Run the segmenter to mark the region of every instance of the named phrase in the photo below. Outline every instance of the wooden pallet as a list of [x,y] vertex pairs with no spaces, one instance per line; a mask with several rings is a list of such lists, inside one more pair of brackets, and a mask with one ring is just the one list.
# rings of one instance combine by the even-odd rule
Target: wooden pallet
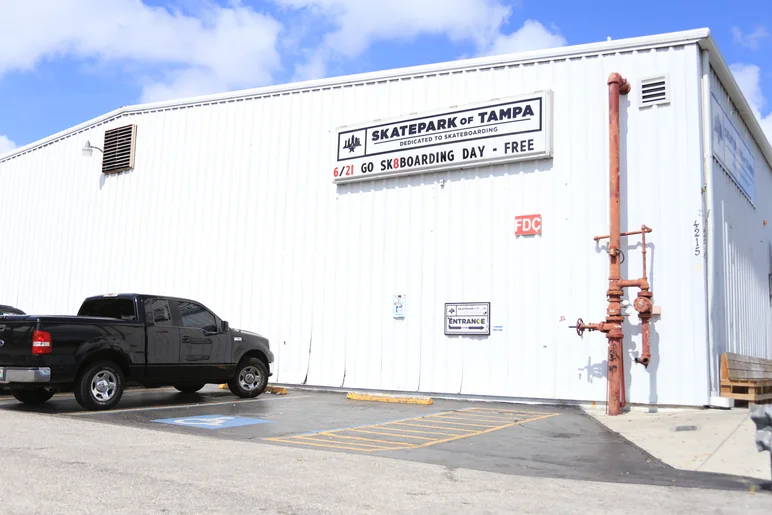
[[754,403],[761,404],[772,401],[772,360],[747,356],[734,353],[722,353],[721,358],[721,396]]

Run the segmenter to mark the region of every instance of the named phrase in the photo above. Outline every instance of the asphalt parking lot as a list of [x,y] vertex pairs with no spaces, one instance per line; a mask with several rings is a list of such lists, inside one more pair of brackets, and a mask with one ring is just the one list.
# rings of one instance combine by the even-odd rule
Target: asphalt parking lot
[[0,411],[25,411],[49,416],[54,426],[58,417],[71,417],[97,424],[109,424],[207,436],[211,438],[250,441],[262,444],[363,454],[442,465],[452,469],[462,468],[518,475],[627,483],[737,490],[746,490],[758,481],[742,477],[677,470],[659,461],[582,412],[579,408],[445,400],[435,399],[432,405],[402,404],[348,400],[344,394],[289,389],[287,395],[264,394],[257,399],[243,400],[215,386],[209,386],[197,394],[182,394],[171,388],[127,390],[117,409],[106,412],[83,411],[70,394],[59,394],[42,406],[26,406],[8,397],[0,397]]

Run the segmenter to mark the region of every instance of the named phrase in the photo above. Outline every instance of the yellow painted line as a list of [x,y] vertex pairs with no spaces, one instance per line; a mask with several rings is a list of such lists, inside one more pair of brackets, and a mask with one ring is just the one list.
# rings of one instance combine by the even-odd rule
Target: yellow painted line
[[[465,429],[461,428],[456,428],[445,426],[437,426],[421,424],[415,424],[400,422],[395,424],[411,426],[412,427],[422,427],[434,429],[448,430],[459,431],[470,432],[474,432],[474,430]],[[444,433],[447,434],[455,434],[453,433]]]
[[286,395],[287,391],[285,387],[267,386],[265,392],[280,395]]
[[349,392],[347,395],[347,399],[354,400],[379,402],[396,403],[408,404],[427,405],[433,404],[433,399],[430,397],[406,396],[398,396],[384,395]]
[[[386,423],[379,426],[375,426],[373,427],[385,428],[385,430],[392,431],[405,432],[415,434],[427,435],[438,434],[448,435],[454,433],[447,433],[435,431],[415,430],[393,427],[393,424],[397,423]],[[433,439],[432,437],[428,439]]]
[[545,412],[541,411],[515,410],[508,410],[496,408],[467,408],[462,411],[495,411],[499,413],[511,413],[517,415],[541,415]]
[[[395,437],[414,439],[430,441],[434,440],[434,438],[420,437],[413,435],[398,434],[394,433],[373,431],[361,429],[350,430],[353,432],[372,434],[387,436],[397,436]],[[399,429],[390,429],[390,431],[399,431]]]
[[402,446],[409,445],[410,447],[417,445],[406,442],[399,442],[388,440],[375,439],[360,437],[356,437],[337,434],[323,433],[317,433],[320,435],[331,436],[336,438],[340,438],[380,443],[385,444]]
[[384,446],[376,446],[372,445],[353,442],[336,442],[332,440],[328,439],[318,439],[317,437],[318,433],[314,435],[310,435],[300,436],[294,437],[295,439],[317,443],[329,444],[334,445],[342,445],[347,446],[361,450],[379,449]]
[[[300,444],[317,447],[331,448],[347,450],[362,451],[367,452],[378,449],[367,449],[345,446],[341,445],[327,444],[317,443],[301,441]],[[288,443],[295,444],[298,437],[290,437],[293,439],[268,438],[266,439],[272,441]]]
[[[306,445],[367,452],[423,448],[439,444],[481,435],[527,423],[552,417],[559,416],[559,413],[546,413],[540,412],[538,415],[496,426],[478,425],[484,429],[474,430],[445,426],[434,426],[413,422],[430,421],[442,422],[437,419],[444,413],[435,414],[403,420],[353,428],[344,428],[318,433],[276,438],[266,438],[266,440],[299,445]],[[339,433],[348,432],[403,438],[423,440],[421,443],[399,442],[393,440],[347,436]],[[455,432],[431,431],[419,431],[408,429],[404,429],[394,426],[402,426],[438,429]],[[416,433],[423,436],[417,436],[387,433],[393,431]],[[429,435],[444,435],[445,437],[433,437]],[[359,441],[366,442],[373,442],[373,444],[359,443]],[[343,442],[334,439],[347,439]],[[447,421],[454,425],[454,421]],[[326,437],[322,441],[319,437]]]
[[[306,439],[312,441],[328,443],[348,445],[359,446],[369,449],[393,448],[391,447],[385,447],[382,445],[374,445],[366,443],[353,442],[343,441],[344,442],[333,440],[340,437],[337,435],[325,435],[322,433],[317,433],[316,435],[305,438]],[[327,439],[321,438],[322,439],[316,438],[321,435],[327,436]]]
[[477,436],[499,430],[530,422],[557,416],[560,414],[548,414],[542,416],[523,420],[509,424],[477,432],[471,435],[461,435],[433,442],[428,442],[424,444],[421,444],[417,447],[421,448],[457,440],[459,439],[466,438],[473,436]]
[[512,422],[515,417],[511,416],[503,417],[492,417],[485,415],[480,415],[476,413],[460,412],[452,412],[452,415],[445,415],[445,414],[438,416],[441,418],[445,418],[449,416],[456,418],[470,420],[477,420],[485,422],[500,422],[505,423]]
[[486,424],[473,424],[457,422],[449,417],[432,417],[432,423],[448,424],[452,424],[460,426],[471,427],[483,427],[485,428],[496,427],[501,424],[492,424],[494,425]]

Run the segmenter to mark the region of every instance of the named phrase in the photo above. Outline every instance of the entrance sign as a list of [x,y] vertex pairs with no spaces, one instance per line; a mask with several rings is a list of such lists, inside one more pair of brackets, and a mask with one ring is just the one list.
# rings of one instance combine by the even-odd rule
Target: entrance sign
[[445,335],[490,335],[490,302],[482,302],[480,303],[445,303]]
[[546,90],[521,96],[497,99],[486,102],[354,126],[341,127],[337,132],[336,158],[331,170],[334,183],[341,183],[462,168],[470,168],[486,164],[551,158],[553,153],[552,142],[552,91]]

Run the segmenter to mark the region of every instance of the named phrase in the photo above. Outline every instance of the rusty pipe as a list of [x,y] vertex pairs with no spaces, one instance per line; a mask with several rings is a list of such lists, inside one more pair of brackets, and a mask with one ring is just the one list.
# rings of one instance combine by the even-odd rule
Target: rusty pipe
[[[642,230],[635,231],[625,232],[620,233],[620,236],[627,236],[648,233],[652,232],[652,229],[647,227],[644,225]],[[597,236],[593,237],[593,240],[596,241],[609,238],[609,235],[604,235],[602,236]]]
[[618,73],[611,73],[607,81],[609,93],[609,248],[609,282],[607,294],[608,302],[606,322],[614,326],[606,333],[608,341],[608,411],[610,416],[620,415],[620,398],[622,366],[622,351],[624,334],[622,328],[623,317],[621,311],[621,301],[622,297],[620,248],[621,244],[620,193],[620,124],[619,104],[620,96],[630,92],[630,84]]
[[642,332],[642,352],[639,357],[635,358],[635,362],[643,365],[647,368],[650,362],[651,357],[650,348],[650,335],[649,318],[641,318]]

